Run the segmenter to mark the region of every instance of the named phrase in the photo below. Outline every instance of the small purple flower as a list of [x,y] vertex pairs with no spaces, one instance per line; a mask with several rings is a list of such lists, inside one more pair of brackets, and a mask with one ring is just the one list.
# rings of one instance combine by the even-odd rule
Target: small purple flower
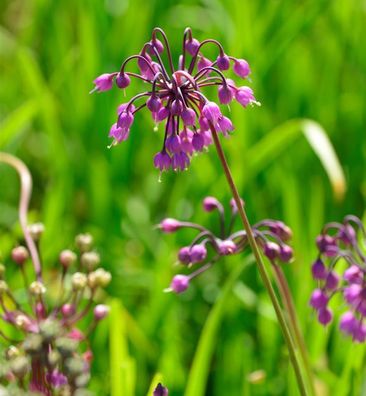
[[191,263],[191,248],[189,247],[183,247],[179,250],[178,254],[178,258],[181,263],[186,265]]
[[196,244],[198,245],[194,245],[190,250],[191,262],[193,263],[197,263],[201,262],[205,260],[207,256],[207,251],[206,247],[202,244]]
[[104,73],[96,78],[94,81],[95,87],[92,91],[103,91],[110,90],[113,86],[113,80],[116,74],[117,73]]
[[159,227],[163,232],[168,233],[172,233],[176,231],[180,228],[182,227],[182,223],[179,221],[175,219],[171,218],[165,218],[159,225]]
[[334,271],[330,271],[327,276],[325,280],[325,285],[326,289],[331,290],[333,290],[337,288],[339,281],[339,277]]
[[326,307],[329,299],[325,292],[320,289],[315,289],[317,290],[314,290],[311,296],[310,303],[310,305],[314,308],[318,310]]
[[118,87],[122,89],[127,88],[130,84],[130,76],[129,78],[128,74],[124,73],[123,74],[119,73],[116,78],[116,83]]
[[193,109],[186,107],[188,108],[183,109],[181,113],[181,115],[184,125],[188,126],[192,126],[195,125],[196,121],[196,115]]
[[234,61],[233,70],[236,75],[242,78],[246,78],[250,73],[250,68],[248,62],[242,59],[238,59]]
[[218,242],[218,251],[222,256],[230,255],[236,252],[237,248],[234,242],[233,241],[228,239],[229,240],[226,240]]
[[277,256],[278,257],[280,252],[280,248],[278,244],[270,241],[264,244],[264,253],[270,260],[274,260]]
[[320,308],[318,312],[318,322],[325,326],[329,324],[332,321],[333,317],[332,311],[328,308]]
[[219,208],[222,207],[221,203],[214,197],[209,196],[203,199],[203,207],[206,212],[210,212]]
[[341,331],[342,331],[346,334],[353,335],[354,332],[358,325],[358,321],[357,319],[351,311],[346,311],[341,317],[339,326]]
[[217,66],[220,70],[224,71],[229,69],[230,67],[230,61],[229,57],[225,54],[220,54],[217,58],[216,60]]
[[242,86],[236,90],[235,97],[238,102],[244,107],[246,107],[250,104],[255,102],[255,98],[252,89],[246,86]]
[[184,275],[179,274],[174,276],[170,285],[170,289],[176,293],[180,293],[184,292],[189,286],[190,278],[191,277]]
[[221,104],[229,104],[233,99],[233,93],[232,89],[230,89],[228,85],[222,85],[222,86],[218,88],[218,94],[219,100]]
[[170,167],[171,163],[171,159],[168,153],[166,152],[160,152],[156,154],[154,158],[154,166],[161,171],[168,170]]
[[313,263],[312,268],[312,274],[314,279],[319,280],[323,280],[327,278],[328,272],[322,260],[320,259],[318,259]]
[[293,249],[289,246],[284,244],[280,246],[279,257],[281,261],[286,263],[291,261],[290,260],[293,258]]

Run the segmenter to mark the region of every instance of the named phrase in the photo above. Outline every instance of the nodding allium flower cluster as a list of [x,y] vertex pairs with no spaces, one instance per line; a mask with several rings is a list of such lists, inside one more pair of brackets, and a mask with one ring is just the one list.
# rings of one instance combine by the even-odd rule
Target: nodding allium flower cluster
[[347,335],[351,336],[355,342],[366,342],[366,336],[366,256],[365,251],[366,231],[360,219],[353,215],[345,216],[343,223],[332,222],[325,225],[321,234],[316,238],[316,243],[319,253],[317,260],[312,264],[312,276],[318,282],[318,286],[313,292],[310,299],[310,304],[317,312],[319,322],[324,325],[328,325],[333,320],[333,314],[329,304],[333,296],[340,295],[344,301],[347,309],[341,316],[339,326],[340,330]]
[[[231,211],[231,216],[229,224],[225,224],[225,214],[223,205],[215,197],[206,197],[203,201],[203,209],[207,212],[218,212],[220,232],[218,236],[206,228],[196,223],[186,222],[170,218],[166,218],[159,224],[159,228],[166,233],[172,233],[184,228],[191,228],[197,230],[198,234],[189,245],[181,248],[178,254],[178,261],[182,264],[188,267],[199,266],[195,271],[188,275],[180,274],[174,276],[170,285],[167,291],[173,291],[177,293],[184,292],[189,286],[190,281],[194,278],[207,270],[222,257],[237,254],[243,251],[248,245],[248,238],[245,230],[241,230],[233,232],[233,228],[238,211],[238,209],[233,199],[230,201]],[[288,263],[292,260],[293,254],[293,249],[285,243],[292,237],[292,233],[289,227],[282,222],[268,219],[259,222],[252,227],[253,234],[264,255],[275,265],[277,261]]]
[[[34,281],[28,282],[29,271],[28,266],[32,260],[27,247],[17,246],[11,252],[11,258],[7,266],[16,265],[23,278],[27,294],[27,301],[18,300],[19,291],[13,291],[5,279],[5,265],[0,264],[0,306],[1,320],[9,326],[2,325],[0,335],[8,345],[5,355],[5,362],[1,366],[0,377],[9,384],[14,384],[23,390],[45,395],[67,394],[72,395],[81,395],[90,380],[90,365],[93,355],[87,338],[98,323],[108,315],[109,308],[103,304],[95,305],[94,300],[100,289],[105,287],[111,280],[110,273],[99,267],[101,257],[92,249],[93,239],[88,233],[76,236],[77,253],[70,250],[63,250],[59,256],[59,282],[48,289],[39,275]],[[29,232],[37,246],[44,227],[40,223],[29,227]],[[82,330],[78,327],[83,319],[91,316],[86,329]]]
[[[234,99],[246,108],[249,104],[259,104],[255,99],[251,88],[247,86],[237,87],[234,81],[225,77],[223,73],[232,66],[233,72],[239,77],[246,79],[251,71],[247,61],[228,56],[219,42],[213,39],[207,39],[201,42],[194,38],[190,28],[186,29],[183,36],[182,53],[179,58],[178,67],[175,68],[166,34],[159,28],[154,28],[150,41],[144,44],[139,54],[130,56],[123,62],[119,72],[102,74],[94,80],[95,86],[94,91],[105,91],[111,89],[114,84],[121,89],[126,89],[130,84],[131,78],[136,78],[148,84],[149,88],[145,91],[136,95],[126,103],[121,104],[117,111],[118,115],[117,122],[112,125],[109,135],[113,140],[112,147],[128,138],[135,114],[142,108],[147,107],[156,123],[165,122],[165,132],[162,150],[154,156],[154,166],[161,171],[170,170],[184,170],[189,166],[191,157],[193,153],[202,151],[212,143],[210,128],[214,127],[226,136],[234,129],[233,125],[230,119],[222,114],[219,106],[214,102],[206,98],[202,91],[204,87],[216,86],[219,102],[224,105],[228,105]],[[203,50],[208,45],[217,47],[218,54],[216,59],[210,60],[203,55]],[[130,63],[137,61],[139,73],[126,71]],[[162,57],[165,53],[168,63],[167,67],[163,62]],[[158,34],[162,37],[163,43],[157,38]]]

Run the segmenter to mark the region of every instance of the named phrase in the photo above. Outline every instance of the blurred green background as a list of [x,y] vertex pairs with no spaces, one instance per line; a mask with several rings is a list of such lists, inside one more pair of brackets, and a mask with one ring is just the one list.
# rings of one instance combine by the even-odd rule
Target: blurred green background
[[[125,100],[120,90],[89,96],[93,80],[98,74],[117,70],[124,58],[139,51],[155,26],[161,26],[168,34],[176,60],[179,53],[184,28],[189,25],[199,40],[212,37],[221,41],[228,54],[247,59],[252,67],[251,84],[262,106],[244,110],[237,104],[231,105],[231,114],[236,130],[231,139],[224,141],[224,146],[252,222],[265,218],[282,219],[292,227],[296,261],[285,269],[291,286],[316,375],[319,395],[366,395],[364,348],[339,335],[335,323],[326,330],[319,326],[307,302],[314,284],[310,276],[310,265],[316,254],[313,240],[325,221],[340,220],[349,212],[363,217],[365,213],[366,119],[366,2],[359,0],[264,1],[234,0],[170,1],[115,0],[91,1],[1,0],[0,8],[0,149],[15,154],[27,163],[35,179],[30,218],[46,223],[46,232],[42,243],[44,266],[57,269],[57,254],[64,247],[72,248],[75,234],[84,230],[93,233],[105,267],[114,274],[108,291],[113,309],[109,322],[102,325],[93,336],[94,359],[91,387],[98,395],[128,396],[146,394],[155,374],[159,373],[173,395],[297,395],[297,390],[274,314],[250,257],[238,256],[226,260],[195,281],[187,293],[178,296],[161,292],[180,269],[173,266],[178,248],[190,242],[192,235],[187,231],[175,236],[160,234],[153,226],[166,216],[192,220],[208,225],[216,222],[201,210],[201,199],[212,194],[227,204],[231,197],[213,149],[193,160],[189,171],[178,174],[165,174],[160,184],[151,159],[161,146],[162,132],[154,133],[150,115],[146,111],[138,114],[128,141],[110,150],[108,132],[116,117],[116,106]],[[8,253],[20,235],[17,223],[18,180],[13,170],[0,166],[0,258],[11,266]],[[327,159],[327,146],[317,140],[309,145],[309,131],[303,119],[315,120],[327,133],[342,166],[346,186],[331,166],[332,183],[315,150],[325,151],[320,157]],[[133,83],[126,92],[128,97],[142,89],[140,83]]]

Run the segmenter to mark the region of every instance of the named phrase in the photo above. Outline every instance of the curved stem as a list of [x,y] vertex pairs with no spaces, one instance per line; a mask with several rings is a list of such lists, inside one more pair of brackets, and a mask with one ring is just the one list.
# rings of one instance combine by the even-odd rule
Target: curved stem
[[314,385],[312,371],[307,351],[305,342],[301,331],[296,313],[295,307],[291,293],[285,276],[280,266],[273,262],[272,264],[275,270],[275,275],[277,282],[278,288],[281,295],[281,298],[287,312],[291,330],[295,339],[301,355],[306,373],[308,382],[312,395],[315,395]]
[[19,219],[27,247],[28,247],[35,272],[38,281],[42,281],[42,272],[40,260],[36,245],[29,232],[27,224],[27,215],[28,207],[31,195],[32,185],[32,180],[30,172],[24,163],[20,160],[12,155],[6,153],[0,152],[0,161],[9,165],[16,170],[20,178],[21,189],[20,190],[19,213]]
[[269,276],[261,256],[260,251],[254,236],[243,205],[242,205],[240,197],[222,148],[217,132],[211,121],[209,121],[209,125],[218,155],[238,210],[241,219],[244,227],[247,233],[248,241],[252,249],[262,280],[271,300],[273,306],[280,326],[287,345],[290,357],[296,376],[300,392],[302,396],[307,396],[308,394],[302,375],[300,363],[296,354],[296,350],[278,298],[273,287]]

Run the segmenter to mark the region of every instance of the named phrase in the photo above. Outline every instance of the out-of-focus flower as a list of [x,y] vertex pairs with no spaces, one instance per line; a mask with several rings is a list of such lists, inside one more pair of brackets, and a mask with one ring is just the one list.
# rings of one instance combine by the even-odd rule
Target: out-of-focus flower
[[[237,254],[243,251],[248,245],[248,239],[245,230],[233,231],[233,228],[238,211],[236,206],[231,200],[231,217],[227,226],[225,223],[225,212],[222,203],[214,197],[210,196],[203,199],[203,209],[210,213],[217,212],[220,232],[218,235],[201,225],[196,223],[180,221],[175,219],[167,218],[161,221],[158,227],[165,233],[172,233],[185,228],[191,228],[197,230],[197,234],[189,246],[185,246],[180,249],[178,253],[178,261],[183,265],[187,267],[195,266],[197,269],[188,275],[182,274],[175,275],[172,280],[170,286],[166,291],[172,291],[176,293],[181,293],[188,289],[191,280],[207,270],[222,257]],[[281,221],[267,219],[256,224],[252,227],[254,236],[264,255],[274,264],[278,262],[289,263],[293,257],[293,250],[286,242],[291,238],[292,234],[291,229]],[[334,284],[337,279],[333,279]]]
[[[114,80],[116,86],[121,89],[129,88],[131,78],[135,78],[144,82],[148,87],[145,91],[137,94],[127,102],[119,106],[117,122],[112,126],[109,135],[113,140],[112,146],[124,141],[129,137],[130,129],[134,121],[134,115],[141,109],[145,107],[149,110],[155,123],[164,123],[165,129],[162,149],[154,156],[154,166],[162,172],[169,169],[178,170],[184,170],[189,166],[191,157],[194,152],[200,152],[211,143],[210,134],[210,126],[214,127],[225,136],[234,129],[231,121],[221,113],[219,106],[213,101],[208,99],[203,92],[204,88],[212,86],[217,87],[219,103],[226,105],[235,99],[244,107],[253,104],[259,104],[255,99],[252,89],[247,86],[237,87],[234,82],[223,74],[232,64],[234,75],[246,79],[250,73],[250,68],[247,60],[235,58],[226,54],[223,47],[217,40],[207,39],[200,42],[192,36],[191,28],[187,28],[184,33],[182,53],[179,58],[178,67],[174,65],[168,40],[166,35],[162,29],[154,28],[151,40],[144,45],[139,53],[129,57],[123,62],[119,72],[106,73],[94,79],[95,87],[92,91],[103,91],[112,89]],[[211,60],[205,57],[202,52],[208,46],[216,46],[219,56]],[[128,72],[127,67],[132,62],[137,62],[139,72]],[[167,64],[163,62],[161,54],[166,52]],[[158,34],[163,38],[163,43],[157,39]]]
[[360,219],[353,215],[345,216],[343,223],[333,222],[325,225],[321,233],[316,239],[316,243],[319,253],[317,258],[311,267],[313,278],[317,281],[318,285],[311,295],[310,304],[318,313],[318,321],[323,325],[328,325],[333,319],[332,311],[329,305],[334,296],[341,295],[344,302],[343,306],[346,310],[340,318],[339,327],[344,334],[351,336],[355,342],[366,342],[366,336],[366,255],[365,251],[366,231]]

